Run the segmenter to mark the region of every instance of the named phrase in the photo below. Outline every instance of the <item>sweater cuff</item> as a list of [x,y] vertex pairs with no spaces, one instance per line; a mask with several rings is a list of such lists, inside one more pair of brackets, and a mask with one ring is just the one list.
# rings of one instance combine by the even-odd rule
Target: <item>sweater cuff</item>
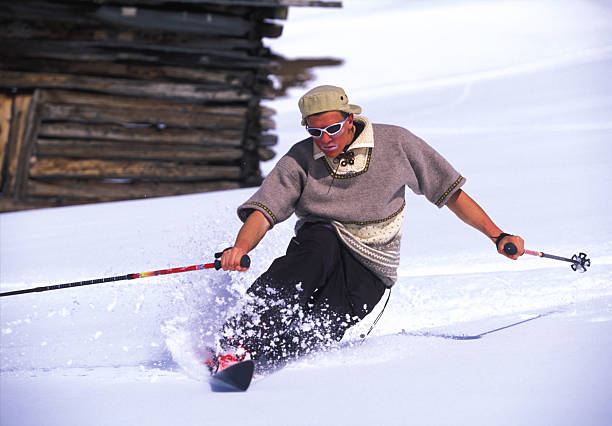
[[264,214],[264,215],[270,224],[270,229],[276,224],[278,223],[277,217],[275,215],[268,207],[261,203],[257,202],[248,202],[239,206],[237,212],[240,219],[243,223],[247,220],[248,216],[255,210],[257,210]]
[[464,184],[466,179],[462,176],[459,176],[457,180],[449,186],[447,190],[442,195],[435,203],[436,207],[442,208],[448,201],[453,194]]

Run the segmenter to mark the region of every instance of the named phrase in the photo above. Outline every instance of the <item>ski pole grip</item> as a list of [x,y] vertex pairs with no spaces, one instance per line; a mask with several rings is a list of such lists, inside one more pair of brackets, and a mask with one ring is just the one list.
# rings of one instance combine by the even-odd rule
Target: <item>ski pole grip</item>
[[217,259],[221,257],[225,251],[232,249],[234,247],[229,247],[225,249],[221,252],[218,252],[214,254],[214,258]]
[[[240,266],[247,268],[250,267],[251,261],[249,256],[245,254],[241,258],[240,262]],[[214,261],[214,266],[216,270],[222,269],[221,268],[221,261],[218,259]]]
[[516,245],[513,243],[506,243],[504,246],[503,250],[506,254],[511,255],[515,255],[518,251]]

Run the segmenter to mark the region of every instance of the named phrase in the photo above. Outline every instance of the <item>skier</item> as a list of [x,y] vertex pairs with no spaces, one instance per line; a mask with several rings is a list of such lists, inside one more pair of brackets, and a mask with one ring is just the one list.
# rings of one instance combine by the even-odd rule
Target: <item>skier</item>
[[[223,327],[220,348],[205,361],[213,373],[247,357],[257,360],[259,368],[274,368],[287,360],[327,346],[342,338],[346,330],[367,315],[396,282],[402,224],[405,214],[405,186],[425,197],[439,208],[447,206],[464,222],[480,231],[493,241],[499,253],[515,260],[525,251],[522,237],[507,234],[495,225],[482,208],[461,189],[466,180],[439,154],[422,140],[407,130],[396,126],[372,123],[360,114],[361,106],[350,104],[343,88],[326,85],[313,88],[302,96],[298,103],[308,138],[296,143],[279,161],[253,196],[238,207],[238,215],[243,222],[233,247],[224,252],[221,259],[222,268],[227,271],[245,271],[239,260],[257,245],[269,229],[293,215],[297,215],[296,234],[290,241],[285,255],[275,260],[247,291],[249,299],[241,313],[229,319]],[[516,244],[518,254],[505,254],[502,247],[509,242]]]

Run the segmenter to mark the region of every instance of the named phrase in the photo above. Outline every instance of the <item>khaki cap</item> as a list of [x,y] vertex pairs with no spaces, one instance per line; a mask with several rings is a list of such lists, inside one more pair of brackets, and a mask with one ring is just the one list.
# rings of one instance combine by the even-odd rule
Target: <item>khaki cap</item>
[[360,114],[362,110],[359,105],[348,104],[348,97],[343,89],[339,87],[328,85],[323,85],[314,88],[306,93],[299,99],[298,104],[302,117],[301,125],[306,125],[306,118],[311,115],[329,111],[341,111],[349,113]]

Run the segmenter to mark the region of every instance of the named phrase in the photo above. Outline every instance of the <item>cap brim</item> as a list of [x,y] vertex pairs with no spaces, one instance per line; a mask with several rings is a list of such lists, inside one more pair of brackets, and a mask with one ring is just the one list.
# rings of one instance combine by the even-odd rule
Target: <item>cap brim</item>
[[[361,114],[362,110],[362,109],[359,105],[351,104],[346,104],[348,105],[343,105],[341,108],[329,110],[330,111],[342,111],[348,113],[357,114]],[[306,122],[306,118],[308,117],[303,117],[301,123],[304,127],[307,123]],[[321,111],[316,113],[314,114],[316,114],[323,113],[328,111]]]

